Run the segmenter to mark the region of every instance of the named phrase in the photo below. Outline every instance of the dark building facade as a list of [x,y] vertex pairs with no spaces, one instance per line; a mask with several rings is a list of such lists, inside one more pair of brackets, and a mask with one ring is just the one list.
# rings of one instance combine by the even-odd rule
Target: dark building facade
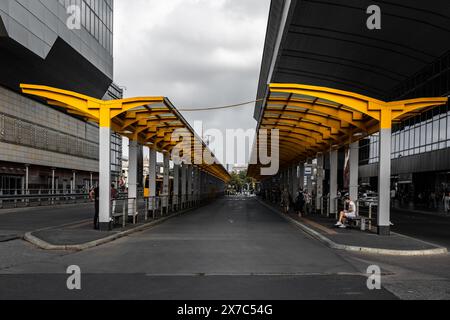
[[[45,1],[23,0],[5,0],[0,2],[0,85],[0,189],[2,193],[16,193],[40,189],[63,191],[85,190],[96,182],[98,174],[98,126],[68,114],[56,108],[22,94],[19,87],[20,83],[26,83],[52,86],[85,94],[101,99],[122,98],[122,90],[113,83],[113,0],[51,0]],[[113,135],[112,144],[112,175],[119,176],[121,172],[122,142],[119,135]],[[75,11],[78,25],[68,25]]]
[[[442,200],[444,193],[450,192],[450,108],[448,104],[413,116],[400,123],[395,124],[393,128],[392,155],[392,187],[396,189],[398,205],[406,205],[418,208],[442,207]],[[392,93],[392,100],[407,99],[430,96],[450,96],[450,52],[447,53],[406,81],[394,89]],[[376,180],[379,151],[378,146],[378,136],[374,135],[360,142],[360,172],[361,182],[368,185],[376,191]],[[435,196],[437,204],[433,201]]]
[[[270,10],[263,56],[254,117],[259,122],[264,103],[261,99],[266,97],[269,83],[297,83],[307,85],[327,87],[357,93],[385,101],[430,97],[448,96],[450,92],[450,48],[449,43],[450,7],[447,0],[432,0],[428,1],[412,0],[407,3],[363,0],[335,1],[272,0]],[[392,187],[397,190],[398,204],[421,208],[430,206],[430,196],[435,196],[438,206],[444,192],[450,191],[450,111],[447,105],[413,115],[400,123],[394,124],[392,132]],[[370,189],[377,191],[378,182],[379,138],[377,133],[360,141],[360,164],[359,173],[361,190]],[[375,4],[379,6],[381,14],[381,30],[372,30],[367,27],[367,8]],[[340,190],[345,188],[344,171],[340,170],[338,181]],[[339,150],[339,168],[344,168],[345,150]],[[329,170],[329,160],[325,154],[325,169]],[[323,189],[328,193],[326,184]]]

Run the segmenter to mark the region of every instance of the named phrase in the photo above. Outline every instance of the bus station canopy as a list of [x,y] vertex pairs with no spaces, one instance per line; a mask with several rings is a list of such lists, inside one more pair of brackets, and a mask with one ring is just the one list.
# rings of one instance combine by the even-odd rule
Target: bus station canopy
[[[220,164],[200,137],[194,131],[184,118],[166,97],[142,97],[114,100],[101,100],[77,93],[47,86],[25,84],[21,84],[22,91],[26,94],[30,94],[43,99],[50,105],[64,109],[68,113],[98,124],[102,127],[109,127],[115,132],[141,144],[149,147],[159,152],[171,154],[174,148],[181,143],[190,147],[191,152],[187,157],[192,158],[190,163],[194,163],[194,159],[203,159],[204,154],[210,155],[214,161],[203,162],[199,164],[195,163],[203,170],[225,182],[229,182],[230,176],[226,169]],[[191,140],[186,141],[188,135]],[[178,136],[172,136],[176,132]]]
[[[269,85],[268,92],[258,123],[258,133],[262,130],[279,130],[279,140],[278,144],[280,165],[281,169],[309,158],[314,158],[318,153],[341,147],[357,141],[377,132],[381,129],[391,128],[392,123],[412,117],[429,108],[447,103],[448,97],[425,98],[388,102],[383,101],[355,93],[323,87],[298,84],[273,83]],[[261,150],[269,155],[270,143],[258,139],[259,134],[257,134],[253,150],[252,160],[257,158],[255,153]],[[261,162],[249,166],[248,176],[258,179],[262,178],[260,174]]]

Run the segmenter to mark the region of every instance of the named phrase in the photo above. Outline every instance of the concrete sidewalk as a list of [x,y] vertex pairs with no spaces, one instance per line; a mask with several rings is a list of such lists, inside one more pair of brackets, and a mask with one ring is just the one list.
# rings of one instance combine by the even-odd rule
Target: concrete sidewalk
[[29,232],[48,228],[63,227],[93,220],[94,212],[94,207],[92,203],[86,204],[70,205],[50,207],[40,207],[26,208],[10,210],[0,210],[0,242],[4,242],[22,238]]
[[84,250],[102,245],[137,232],[143,231],[171,219],[196,209],[197,208],[191,208],[153,219],[143,220],[135,224],[128,223],[125,227],[117,227],[110,231],[100,231],[92,229],[92,220],[87,220],[83,222],[74,223],[63,226],[47,228],[26,233],[23,238],[27,241],[40,248],[45,250],[76,251]]
[[336,222],[334,219],[325,217],[318,215],[311,215],[304,218],[300,218],[296,215],[292,213],[286,215],[282,213],[279,207],[268,203],[258,199],[261,203],[297,226],[310,235],[332,248],[342,250],[374,254],[407,256],[418,256],[444,254],[448,253],[446,248],[427,242],[407,236],[396,233],[392,233],[389,237],[383,236],[379,236],[373,232],[369,231],[364,232],[358,229],[353,228],[341,229],[333,227]]

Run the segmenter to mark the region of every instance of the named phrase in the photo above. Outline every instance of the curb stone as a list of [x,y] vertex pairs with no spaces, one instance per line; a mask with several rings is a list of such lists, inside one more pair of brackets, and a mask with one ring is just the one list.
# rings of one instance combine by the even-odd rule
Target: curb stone
[[45,250],[58,251],[81,251],[99,246],[116,240],[127,236],[131,234],[146,230],[152,227],[160,224],[168,220],[184,214],[191,211],[195,209],[188,209],[154,221],[123,231],[117,233],[100,239],[81,244],[73,245],[54,245],[47,242],[33,235],[33,232],[29,232],[24,235],[23,239],[28,242],[36,246],[41,249]]
[[[279,211],[273,208],[257,198],[257,201],[267,208],[271,210],[276,213],[289,222],[295,225],[316,239],[333,249],[342,250],[352,252],[356,252],[374,254],[382,255],[401,256],[425,256],[447,254],[448,252],[447,248],[437,246],[433,245],[437,248],[432,249],[416,250],[398,250],[378,248],[374,248],[355,246],[345,245],[337,243],[333,241],[316,231],[302,223],[290,217],[284,215]],[[419,240],[420,241],[427,244],[432,245],[432,244]]]

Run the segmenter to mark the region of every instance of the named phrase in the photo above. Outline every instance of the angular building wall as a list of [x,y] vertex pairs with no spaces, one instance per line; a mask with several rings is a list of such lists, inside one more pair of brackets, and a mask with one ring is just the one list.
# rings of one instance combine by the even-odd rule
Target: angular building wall
[[[0,68],[2,72],[0,76],[0,84],[18,91],[18,85],[22,82],[38,84],[45,84],[83,93],[100,98],[105,94],[113,79],[112,28],[112,22],[113,4],[112,0],[79,0],[73,1],[51,0],[42,1],[36,0],[1,0],[0,5]],[[67,10],[68,6],[75,4],[80,10],[80,29],[73,29],[68,27],[67,22],[72,16]]]
[[[122,90],[113,83],[113,42],[112,38],[113,12],[113,0],[2,0],[0,4],[0,83],[0,192],[7,193],[25,189],[24,178],[28,171],[29,177],[28,189],[51,189],[53,176],[56,191],[63,192],[85,189],[96,182],[99,165],[98,144],[98,126],[68,114],[43,102],[22,94],[19,87],[20,83],[26,83],[47,85],[74,91],[101,99],[122,98]],[[122,145],[120,136],[113,134],[112,145],[112,165],[113,178],[121,174]],[[66,22],[70,16],[67,9],[73,4],[80,9],[80,29],[70,29]]]

